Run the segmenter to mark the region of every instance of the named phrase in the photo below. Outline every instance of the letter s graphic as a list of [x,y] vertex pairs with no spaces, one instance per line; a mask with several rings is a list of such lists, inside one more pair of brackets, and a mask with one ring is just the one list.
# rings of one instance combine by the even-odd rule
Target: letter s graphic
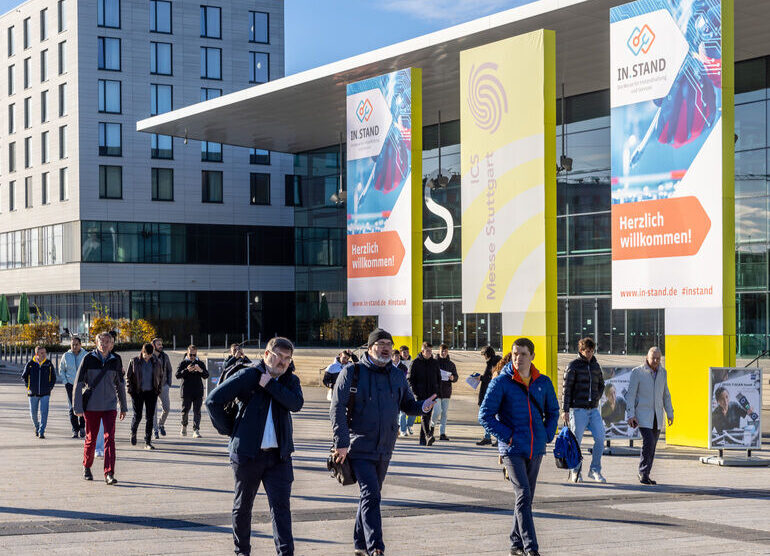
[[449,210],[435,202],[431,197],[430,191],[430,187],[424,187],[424,195],[425,205],[428,211],[445,221],[447,229],[446,237],[439,243],[434,242],[430,237],[426,237],[424,244],[427,250],[434,254],[440,254],[446,251],[449,247],[453,239],[454,229],[453,231],[454,224],[452,216]]

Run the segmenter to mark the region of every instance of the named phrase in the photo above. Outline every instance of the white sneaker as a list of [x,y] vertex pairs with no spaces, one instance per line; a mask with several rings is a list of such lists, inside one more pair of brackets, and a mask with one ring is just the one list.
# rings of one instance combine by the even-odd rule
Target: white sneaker
[[570,470],[569,480],[574,483],[581,483],[583,482],[582,478],[582,474],[578,471]]
[[201,438],[199,431],[195,430],[194,430],[193,434],[193,438]]
[[605,483],[607,482],[600,472],[596,471],[590,471],[589,473],[589,477],[593,479],[595,481],[599,483]]
[[187,427],[183,425],[181,428],[180,435],[180,436],[185,437],[187,434]]
[[95,456],[103,458],[104,456],[104,452],[102,451],[95,451]]
[[401,431],[399,431],[399,437],[404,438],[402,437],[406,437],[409,435],[405,432]]
[[409,435],[413,435],[414,433],[412,427],[407,427],[407,434]]

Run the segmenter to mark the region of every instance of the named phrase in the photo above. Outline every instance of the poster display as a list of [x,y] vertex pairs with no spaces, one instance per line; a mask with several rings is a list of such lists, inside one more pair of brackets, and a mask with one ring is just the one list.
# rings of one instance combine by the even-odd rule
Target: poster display
[[762,371],[757,368],[713,368],[709,370],[709,448],[731,450],[761,449]]
[[722,9],[720,0],[640,0],[611,9],[611,143],[612,303],[614,309],[656,308],[721,308],[723,304],[723,174]]
[[602,367],[605,384],[604,393],[599,404],[600,413],[605,427],[605,439],[610,440],[632,440],[641,439],[639,429],[630,427],[627,422],[628,416],[628,403],[626,398],[630,381],[631,373],[634,367]]

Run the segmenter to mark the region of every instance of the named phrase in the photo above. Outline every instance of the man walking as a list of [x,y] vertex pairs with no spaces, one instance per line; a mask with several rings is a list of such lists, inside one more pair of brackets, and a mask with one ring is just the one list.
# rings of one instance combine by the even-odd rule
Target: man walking
[[203,380],[210,376],[204,362],[197,357],[197,349],[196,345],[190,345],[184,358],[177,369],[176,377],[182,380],[180,387],[180,395],[182,399],[182,418],[180,436],[187,436],[188,416],[191,406],[193,410],[193,438],[200,438],[201,405],[203,400],[204,388]]
[[658,347],[650,347],[644,364],[632,370],[626,399],[629,416],[628,422],[631,427],[639,427],[643,443],[638,471],[640,484],[651,485],[658,484],[650,476],[657,444],[663,424],[664,409],[667,417],[668,426],[673,425],[673,409],[671,397],[667,383],[667,372],[661,364],[662,354]]
[[227,369],[234,365],[241,364],[247,364],[251,363],[250,359],[245,355],[239,343],[232,343],[230,346],[230,354],[225,360],[223,364],[223,369]]
[[[409,372],[408,382],[416,399],[426,400],[432,396],[438,397],[441,374],[438,361],[433,358],[432,346],[428,341],[422,343],[422,350],[414,360]],[[420,444],[430,446],[435,442],[434,429],[431,423],[432,413],[432,408],[429,412],[421,414]]]
[[452,392],[452,383],[457,382],[459,377],[454,363],[450,360],[447,344],[442,343],[439,348],[439,355],[438,360],[440,371],[440,380],[438,398],[436,402],[434,417],[436,422],[440,422],[440,435],[439,440],[444,441],[450,441],[446,434],[446,425],[449,405]]
[[82,349],[82,343],[80,337],[74,336],[71,339],[71,348],[62,357],[59,364],[59,379],[64,383],[68,401],[69,410],[69,414],[72,430],[72,438],[85,437],[85,422],[83,418],[75,416],[72,403],[73,387],[77,371],[87,352]]
[[[601,472],[601,458],[604,447],[605,430],[598,404],[604,392],[604,380],[602,370],[594,355],[596,346],[592,338],[587,337],[580,340],[578,344],[579,356],[569,364],[564,374],[563,395],[563,421],[570,427],[579,445],[587,427],[593,436],[593,448],[589,477],[600,483],[607,483]],[[569,472],[569,480],[575,483],[582,482],[581,464]]]
[[[73,400],[75,415],[85,417],[86,431],[83,462],[84,468],[82,477],[86,480],[93,480],[91,469],[93,462],[97,434],[102,423],[104,427],[104,440],[105,444],[104,465],[105,482],[109,485],[117,484],[114,474],[116,456],[114,434],[118,402],[120,407],[119,419],[124,420],[127,409],[124,378],[121,359],[113,353],[114,339],[107,331],[96,336],[97,349],[87,354],[80,365],[75,380]],[[87,387],[86,393],[82,390]]]
[[127,382],[128,392],[132,399],[133,413],[130,441],[132,445],[136,445],[138,428],[142,417],[142,409],[145,409],[145,449],[154,450],[152,443],[153,422],[152,417],[155,413],[157,399],[166,377],[159,361],[154,355],[154,348],[152,344],[146,343],[139,354],[130,361],[127,373]]
[[[478,406],[481,407],[484,398],[489,385],[493,377],[493,371],[496,365],[501,361],[501,357],[495,353],[495,349],[488,345],[481,350],[481,354],[484,358],[486,363],[484,371],[479,378],[478,395]],[[497,440],[493,442],[490,433],[485,431],[485,436],[475,444],[479,446],[490,445],[497,446]]]
[[46,427],[49,408],[50,394],[56,382],[56,373],[52,363],[47,358],[47,353],[45,348],[41,346],[35,346],[35,356],[26,364],[21,376],[26,385],[31,418],[34,426],[36,436],[41,439],[45,438],[44,432]]
[[162,410],[160,418],[157,418],[157,411],[153,413],[154,425],[154,435],[155,439],[159,439],[159,432],[161,436],[166,436],[165,423],[170,411],[170,395],[169,393],[172,382],[173,371],[169,357],[164,351],[163,342],[161,338],[156,338],[151,341],[154,348],[154,354],[160,363],[164,373],[165,378],[159,398],[161,402]]
[[[212,423],[219,433],[230,437],[229,450],[235,481],[235,493],[232,516],[235,554],[250,555],[251,520],[253,503],[259,487],[263,482],[272,516],[273,534],[277,555],[282,556],[294,555],[294,544],[291,521],[290,498],[293,475],[291,455],[294,451],[291,412],[298,412],[304,404],[300,381],[293,371],[292,359],[294,347],[291,341],[282,337],[274,337],[269,340],[262,360],[257,365],[239,370],[209,394],[206,404]],[[233,422],[224,407],[233,400],[238,400],[238,413]]]
[[412,416],[421,412],[429,415],[436,398],[435,394],[423,402],[416,401],[401,370],[392,365],[391,356],[393,345],[392,337],[386,330],[376,329],[368,336],[368,350],[359,363],[343,369],[335,385],[330,412],[333,432],[333,444],[337,461],[343,461],[348,457],[360,489],[360,499],[354,529],[354,547],[356,556],[382,556],[385,549],[380,508],[381,490],[396,441],[396,429],[394,425],[399,409]]
[[532,363],[534,356],[534,344],[527,338],[518,338],[513,342],[512,359],[490,383],[479,412],[479,421],[490,434],[498,438],[498,449],[515,492],[515,502],[510,555],[538,556],[538,547],[532,511],[532,503],[539,471],[546,444],[552,442],[558,424],[559,406],[553,386],[549,378],[538,371]]

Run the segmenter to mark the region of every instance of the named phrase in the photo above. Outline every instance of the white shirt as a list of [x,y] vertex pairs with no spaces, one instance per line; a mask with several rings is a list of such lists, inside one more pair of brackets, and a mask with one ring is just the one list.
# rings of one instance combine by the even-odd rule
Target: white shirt
[[272,448],[278,448],[277,438],[272,415],[272,401],[271,399],[268,411],[265,424],[261,447],[264,450]]

